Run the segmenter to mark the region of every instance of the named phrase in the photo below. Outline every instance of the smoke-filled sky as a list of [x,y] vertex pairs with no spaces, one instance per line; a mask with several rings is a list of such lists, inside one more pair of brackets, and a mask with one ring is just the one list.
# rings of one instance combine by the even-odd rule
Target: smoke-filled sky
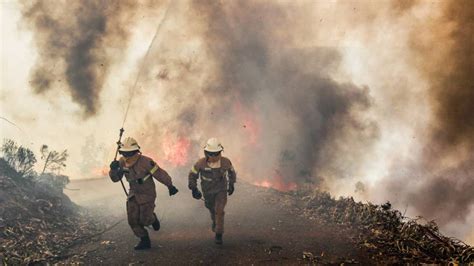
[[232,159],[241,179],[286,190],[310,183],[338,195],[352,195],[359,199],[380,202],[389,200],[409,214],[435,219],[450,233],[465,239],[474,225],[474,133],[473,4],[469,1],[296,1],[107,1],[92,0],[83,2],[49,1],[1,2],[2,50],[1,116],[19,127],[0,119],[1,136],[12,138],[36,151],[42,143],[59,150],[67,148],[71,154],[66,172],[72,178],[87,178],[100,176],[113,156],[115,142],[131,95],[132,99],[125,126],[125,135],[135,136],[145,152],[153,157],[178,178],[184,178],[187,170],[202,153],[201,149],[206,139],[214,135],[221,139],[225,148],[224,154]]

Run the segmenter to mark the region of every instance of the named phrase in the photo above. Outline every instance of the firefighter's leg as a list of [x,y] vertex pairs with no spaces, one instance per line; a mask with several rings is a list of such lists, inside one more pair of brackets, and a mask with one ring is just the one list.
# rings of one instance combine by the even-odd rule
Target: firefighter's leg
[[127,212],[128,222],[132,230],[136,236],[141,238],[146,237],[148,237],[148,232],[140,222],[140,206],[136,201],[135,197],[133,197],[127,200]]
[[214,232],[216,226],[215,207],[215,194],[205,194],[204,197],[205,201],[205,205],[208,210],[209,210],[212,222],[212,226],[211,227]]
[[216,230],[216,234],[223,234],[224,232],[224,217],[225,213],[224,209],[227,202],[227,193],[226,191],[222,191],[217,194],[215,198],[215,212]]
[[141,204],[140,206],[140,210],[139,221],[140,225],[145,226],[151,225],[155,220],[154,211],[155,206],[154,202],[148,202],[150,203]]

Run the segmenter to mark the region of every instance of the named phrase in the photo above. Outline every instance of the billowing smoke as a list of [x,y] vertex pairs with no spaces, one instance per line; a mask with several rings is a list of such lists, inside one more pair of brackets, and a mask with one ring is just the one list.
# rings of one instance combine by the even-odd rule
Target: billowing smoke
[[[144,141],[156,151],[163,150],[162,146],[155,144],[155,137],[166,139],[172,136],[177,143],[184,138],[190,140],[191,151],[186,155],[191,162],[208,136],[221,137],[230,157],[237,161],[242,175],[261,184],[267,181],[273,186],[282,189],[291,189],[302,183],[311,182],[323,187],[339,179],[344,180],[336,184],[353,185],[364,171],[365,161],[375,159],[374,144],[380,141],[380,124],[393,114],[385,113],[368,116],[376,104],[369,87],[356,85],[349,80],[344,82],[337,78],[342,62],[340,47],[330,47],[307,44],[306,35],[319,34],[318,30],[304,27],[316,21],[311,12],[312,4],[257,3],[247,2],[237,4],[199,1],[182,13],[182,25],[192,24],[187,18],[192,17],[193,26],[180,28],[189,39],[190,43],[182,44],[179,36],[170,36],[155,48],[154,62],[151,66],[148,79],[155,78],[152,87],[160,88],[158,94],[163,101],[160,123],[145,125],[140,132],[154,132],[154,138]],[[413,138],[423,147],[418,156],[408,156],[401,153],[400,147],[393,146],[387,150],[390,154],[381,154],[388,166],[386,177],[372,182],[368,199],[392,200],[399,207],[408,207],[412,215],[420,214],[444,224],[453,221],[462,221],[468,217],[473,200],[472,157],[467,151],[472,149],[472,78],[472,26],[472,10],[461,3],[450,2],[446,8],[441,4],[442,14],[430,20],[415,20],[412,15],[427,7],[422,3],[408,1],[392,5],[389,11],[378,13],[370,9],[361,15],[350,14],[358,24],[354,27],[367,27],[370,34],[364,36],[366,43],[378,41],[380,29],[379,22],[385,20],[387,29],[391,24],[411,27],[388,31],[396,36],[407,36],[407,50],[392,51],[379,47],[371,52],[376,57],[392,53],[408,60],[419,74],[413,76],[421,79],[414,84],[421,87],[427,82],[428,89],[424,91],[432,117],[426,127],[413,127],[415,135],[403,145],[409,145]],[[395,78],[390,85],[375,92],[391,100],[379,104],[393,106],[394,117],[392,130],[384,135],[396,135],[398,129],[409,126],[416,117],[420,103],[410,103],[420,92]],[[383,67],[369,74],[375,77],[391,77],[383,75],[394,62],[388,61]],[[341,4],[341,8],[355,10],[359,7]],[[320,34],[327,37],[328,33],[322,29]],[[146,120],[153,121],[153,114]]]
[[471,1],[452,1],[447,7],[440,24],[450,28],[440,34],[443,34],[450,41],[447,43],[436,43],[432,44],[438,49],[446,49],[442,66],[430,64],[429,58],[425,65],[426,69],[431,85],[431,93],[435,116],[433,127],[432,143],[441,148],[443,152],[441,157],[453,152],[457,153],[460,147],[471,151],[469,157],[472,157],[472,150],[474,146],[474,77],[473,73],[474,69],[474,12]]
[[[177,45],[169,35],[155,54],[157,69],[150,71],[149,76],[158,78],[156,87],[166,90],[162,100],[172,111],[170,119],[162,124],[145,128],[141,131],[165,136],[164,131],[176,133],[179,137],[190,138],[197,149],[207,137],[218,136],[242,169],[242,173],[255,181],[269,180],[281,182],[283,189],[305,182],[321,183],[324,178],[345,177],[364,155],[362,147],[369,150],[377,135],[377,125],[364,116],[364,112],[372,106],[368,88],[355,85],[349,82],[338,82],[331,76],[341,63],[341,56],[337,49],[317,46],[301,47],[297,40],[300,30],[291,31],[296,25],[289,15],[288,11],[299,13],[304,12],[304,8],[272,3],[227,3],[199,1],[193,3],[189,16],[199,28],[200,34],[199,39],[204,55],[198,55],[201,65],[197,66],[191,65],[189,69],[198,68],[193,71],[187,70],[171,60],[188,48]],[[173,43],[174,49],[170,51],[166,47],[166,41]],[[165,78],[159,73],[168,73]]]
[[138,4],[134,1],[114,1],[90,0],[78,2],[62,1],[40,1],[24,1],[22,9],[24,19],[34,32],[34,38],[38,51],[37,63],[31,73],[30,83],[36,93],[42,94],[50,90],[63,90],[67,89],[73,101],[80,105],[86,118],[99,111],[101,103],[99,98],[104,82],[115,59],[122,55],[128,39],[132,20],[136,16]]
[[471,1],[452,1],[447,3],[440,18],[426,21],[430,34],[414,34],[413,43],[416,52],[422,56],[422,60],[418,61],[419,66],[428,81],[429,91],[428,95],[433,113],[422,157],[414,172],[419,172],[408,179],[402,178],[408,192],[405,200],[423,214],[435,218],[441,223],[446,223],[453,220],[463,220],[467,218],[474,203],[474,135],[474,55],[473,51],[474,43],[474,11]]
[[[421,215],[445,224],[467,221],[473,206],[474,143],[473,30],[473,10],[471,1],[310,1],[286,2],[264,1],[170,1],[169,13],[146,60],[141,57],[136,64],[145,66],[135,92],[125,127],[127,134],[138,138],[144,153],[155,158],[168,169],[185,176],[192,162],[202,155],[202,146],[209,136],[221,138],[225,148],[224,155],[232,158],[241,179],[286,190],[305,183],[339,192],[363,191],[365,199],[379,202],[389,200],[399,208],[407,206],[409,215]],[[56,2],[37,1],[23,3],[23,17],[33,29],[39,56],[30,80],[36,92],[42,94],[50,90],[67,88],[75,102],[81,105],[86,116],[96,115],[98,123],[110,125],[112,112],[100,116],[100,104],[118,105],[116,101],[102,101],[99,96],[114,62],[119,62],[133,23],[142,9],[140,3],[117,1]],[[126,66],[129,76],[119,77],[115,84],[129,83],[120,91],[106,91],[126,95],[138,72]],[[98,141],[114,143],[109,134]],[[169,8],[150,3],[159,10]]]

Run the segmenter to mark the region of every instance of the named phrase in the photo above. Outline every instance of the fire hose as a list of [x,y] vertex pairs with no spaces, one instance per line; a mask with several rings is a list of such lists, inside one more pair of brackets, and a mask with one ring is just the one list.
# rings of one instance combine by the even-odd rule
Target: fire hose
[[[133,86],[131,87],[129,100],[127,105],[122,124],[122,126],[120,129],[119,138],[117,142],[117,148],[115,154],[114,160],[116,162],[119,151],[121,143],[121,139],[124,131],[124,127],[128,114],[134,94],[136,87],[141,76],[147,59],[149,55],[151,49],[162,27],[163,23],[167,18],[171,6],[172,0],[168,2],[167,8],[165,12],[163,17],[158,25],[154,36],[149,45],[143,60],[142,61],[137,75]],[[128,198],[128,193],[121,178],[120,180],[121,184],[124,191]]]
[[[117,148],[115,154],[114,161],[118,160],[117,159],[117,158],[121,143],[121,139],[124,131],[123,127],[120,129],[119,138],[117,142]],[[128,193],[122,179],[120,179],[120,182],[124,191],[125,194],[128,198]]]

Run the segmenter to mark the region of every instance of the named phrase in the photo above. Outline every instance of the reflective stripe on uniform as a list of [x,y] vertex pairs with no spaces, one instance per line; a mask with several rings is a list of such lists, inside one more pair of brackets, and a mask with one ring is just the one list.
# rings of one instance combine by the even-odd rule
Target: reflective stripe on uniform
[[212,178],[208,178],[202,175],[200,176],[202,180],[207,181],[209,182],[213,180]]
[[151,177],[151,174],[146,175],[143,179],[143,181],[145,181]]
[[198,172],[194,166],[193,166],[191,170],[191,171],[193,174],[197,174]]
[[159,168],[158,165],[156,165],[149,171],[149,175],[148,173],[145,177],[139,179],[133,180],[126,179],[130,183],[134,182],[135,183],[139,183],[139,181],[137,181],[141,179],[144,182],[150,178]]
[[159,168],[158,165],[155,165],[150,171],[150,173],[143,178],[143,181],[145,181],[151,177]]
[[158,165],[155,165],[150,171],[151,174],[153,174],[159,169]]
[[136,183],[141,184],[139,183],[140,181],[138,180],[142,180],[142,182],[144,182],[150,178],[151,176],[151,174],[146,175],[145,177],[137,179],[128,179],[126,180],[130,183]]

